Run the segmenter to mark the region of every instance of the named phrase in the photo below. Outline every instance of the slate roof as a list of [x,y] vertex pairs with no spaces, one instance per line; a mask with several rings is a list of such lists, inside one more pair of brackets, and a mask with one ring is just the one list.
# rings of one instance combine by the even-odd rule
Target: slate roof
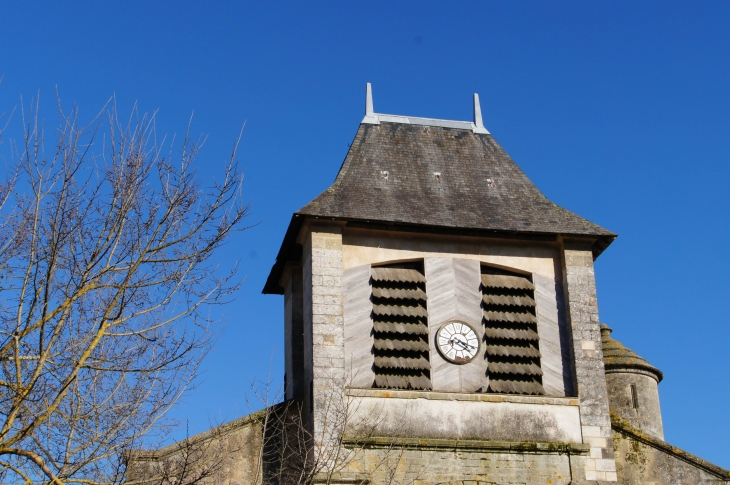
[[604,366],[607,372],[620,372],[635,369],[652,374],[659,383],[663,378],[663,373],[633,351],[611,337],[612,329],[604,324],[600,324],[604,361]]
[[395,222],[443,227],[538,233],[613,236],[611,232],[549,201],[527,177],[490,134],[476,134],[464,129],[382,122],[378,125],[361,124],[337,178],[332,186],[300,210],[299,214],[347,219]]
[[379,124],[361,124],[337,177],[332,186],[294,214],[277,261],[264,289],[264,293],[281,293],[278,283],[284,261],[305,216],[341,220],[460,230],[548,235],[590,236],[595,238],[594,255],[600,254],[617,235],[553,203],[544,196],[490,134],[474,132],[465,128],[379,121]]

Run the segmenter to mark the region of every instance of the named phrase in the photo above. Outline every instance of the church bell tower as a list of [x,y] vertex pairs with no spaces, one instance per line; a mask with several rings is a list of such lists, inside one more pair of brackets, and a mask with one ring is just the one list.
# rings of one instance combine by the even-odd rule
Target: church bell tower
[[[368,83],[365,114],[333,185],[293,215],[263,293],[285,295],[285,398],[300,402],[315,448],[330,446],[333,440],[361,450],[338,473],[340,483],[381,483],[377,458],[396,442],[410,463],[429,462],[416,483],[484,483],[567,484],[617,482],[594,277],[594,261],[617,235],[551,202],[536,187],[484,127],[478,95],[474,95],[474,119],[466,122],[375,113],[371,88]],[[333,401],[352,405],[338,437],[330,413]]]

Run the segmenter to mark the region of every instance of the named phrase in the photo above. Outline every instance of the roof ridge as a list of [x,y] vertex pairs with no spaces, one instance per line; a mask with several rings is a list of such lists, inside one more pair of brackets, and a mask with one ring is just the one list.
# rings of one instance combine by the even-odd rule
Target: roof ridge
[[421,117],[376,113],[374,113],[371,83],[366,83],[366,108],[365,115],[361,123],[378,125],[382,122],[398,123],[431,126],[466,129],[470,130],[474,133],[489,134],[489,131],[484,127],[483,123],[479,97],[475,92],[473,96],[473,102],[474,118],[472,122],[466,121],[440,119],[436,118]]

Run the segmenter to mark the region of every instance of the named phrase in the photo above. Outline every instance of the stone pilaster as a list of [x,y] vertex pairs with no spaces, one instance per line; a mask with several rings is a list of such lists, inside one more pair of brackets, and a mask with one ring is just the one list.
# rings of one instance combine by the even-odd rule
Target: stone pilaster
[[564,250],[565,289],[567,313],[572,333],[575,373],[580,409],[583,442],[590,445],[590,454],[585,460],[585,479],[591,481],[604,481],[613,482],[617,480],[611,429],[608,398],[603,359],[592,253],[590,246],[566,243]]
[[305,247],[303,278],[304,276],[305,348],[309,346],[312,360],[308,360],[305,349],[305,365],[311,369],[309,373],[311,394],[310,398],[311,422],[316,445],[320,448],[319,453],[327,453],[328,441],[337,430],[331,428],[343,412],[346,401],[344,394],[345,376],[343,300],[342,240],[341,228],[337,226],[314,226],[311,231]]

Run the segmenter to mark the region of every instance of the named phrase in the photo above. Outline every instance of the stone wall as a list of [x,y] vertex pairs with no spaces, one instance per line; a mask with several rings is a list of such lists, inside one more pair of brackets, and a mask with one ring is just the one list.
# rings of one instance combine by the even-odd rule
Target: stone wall
[[730,472],[658,439],[651,437],[632,427],[626,422],[615,419],[613,430],[613,439],[616,456],[616,461],[619,480],[622,485],[711,485],[730,484]]
[[259,455],[263,441],[263,421],[266,413],[262,411],[234,421],[158,450],[134,450],[127,455],[127,469],[126,482],[154,485],[176,483],[206,485],[248,485],[261,482],[262,470]]
[[304,248],[303,259],[303,308],[305,359],[306,376],[310,377],[310,395],[305,401],[311,413],[307,421],[313,434],[316,446],[329,446],[327,442],[333,439],[332,420],[332,403],[342,403],[344,399],[342,392],[345,386],[344,302],[343,291],[342,244],[341,227],[334,225],[312,226]]
[[634,427],[639,429],[649,436],[662,440],[664,436],[658,389],[656,378],[649,374],[637,372],[613,372],[605,374],[609,391],[610,407],[611,411],[630,423]]
[[588,246],[566,243],[564,253],[564,269],[565,295],[568,317],[573,340],[573,347],[576,383],[580,402],[580,412],[584,442],[591,445],[590,455],[586,460],[586,480],[617,481],[617,476],[613,450],[609,406],[603,360],[595,283],[592,251]]
[[[587,480],[584,472],[592,448],[591,444],[530,441],[418,438],[375,436],[361,438],[340,434],[342,450],[338,453],[341,459],[319,475],[314,483],[383,485],[387,484],[434,485],[561,485],[594,484],[599,482]],[[260,459],[261,447],[267,434],[263,433],[266,411],[261,411],[157,451],[141,450],[129,453],[127,481],[155,485],[163,483],[196,483],[200,485],[246,485],[271,483],[264,479]],[[655,438],[646,435],[615,416],[612,434],[619,482],[623,485],[730,485],[730,472]],[[269,436],[270,446],[277,444]],[[270,422],[278,422],[269,414]],[[185,468],[184,476],[177,474]],[[285,483],[274,480],[277,485]]]
[[[579,445],[549,448],[538,444],[523,444],[504,442],[467,442],[427,440],[395,442],[384,440],[371,440],[374,442],[361,447],[346,466],[333,477],[332,484],[345,484],[368,483],[372,485],[398,484],[435,485],[567,485],[575,481],[571,474],[571,460],[581,460],[587,451]],[[326,483],[327,476],[321,476],[318,483]]]
[[582,443],[578,399],[511,395],[454,393],[376,389],[370,390],[353,389],[347,392],[350,398],[350,417],[345,435],[376,435],[381,437],[426,439],[485,440],[523,442],[540,442],[561,444]]

